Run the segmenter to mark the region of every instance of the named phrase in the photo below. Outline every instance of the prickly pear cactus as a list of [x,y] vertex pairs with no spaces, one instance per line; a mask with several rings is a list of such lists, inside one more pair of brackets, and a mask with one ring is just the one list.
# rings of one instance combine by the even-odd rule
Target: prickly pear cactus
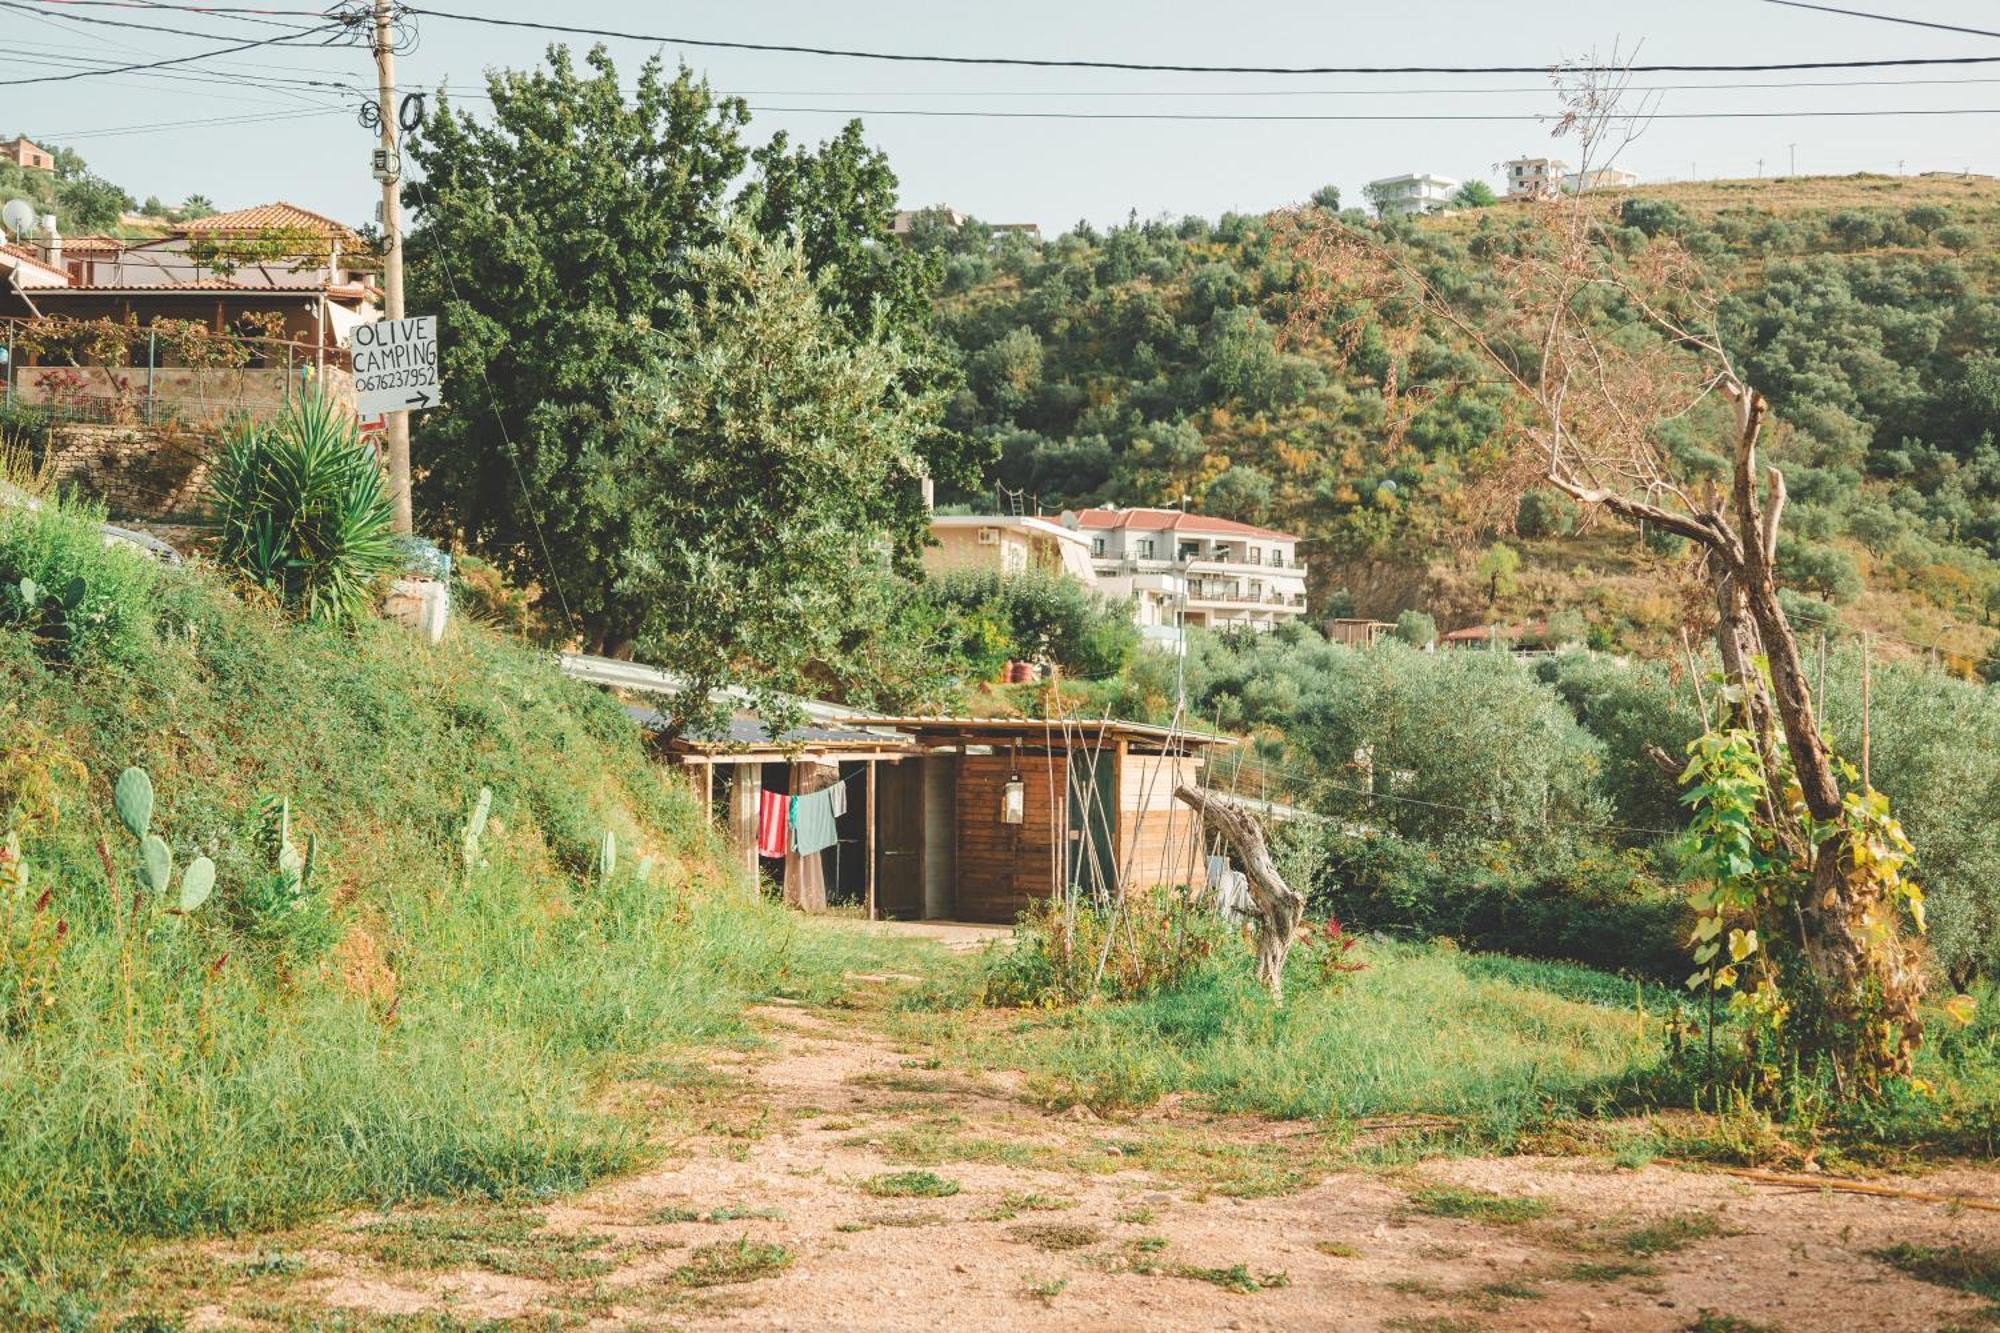
[[183,872],[178,904],[179,910],[184,913],[191,913],[200,907],[211,895],[216,875],[216,867],[213,861],[205,856],[198,856]]
[[142,839],[141,846],[140,878],[148,889],[156,894],[164,894],[171,881],[173,862],[171,850],[165,842],[157,836],[149,834]]
[[154,804],[154,790],[149,774],[142,767],[132,766],[123,771],[117,780],[114,789],[114,805],[120,821],[132,836],[143,840],[148,836]]

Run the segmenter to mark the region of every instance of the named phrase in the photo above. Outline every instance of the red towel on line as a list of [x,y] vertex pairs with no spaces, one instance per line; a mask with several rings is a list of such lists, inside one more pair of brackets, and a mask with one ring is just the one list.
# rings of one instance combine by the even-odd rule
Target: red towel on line
[[760,792],[757,849],[760,856],[782,859],[787,853],[789,841],[789,798],[786,794],[766,790]]

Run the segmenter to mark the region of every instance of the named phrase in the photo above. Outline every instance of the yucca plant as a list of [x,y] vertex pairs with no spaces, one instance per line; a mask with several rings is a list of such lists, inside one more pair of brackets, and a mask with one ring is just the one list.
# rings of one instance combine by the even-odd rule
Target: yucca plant
[[391,506],[374,451],[362,441],[353,412],[321,389],[290,396],[275,422],[238,421],[227,432],[213,485],[220,530],[219,556],[276,595],[286,607],[309,620],[350,621],[369,609],[379,578],[396,565]]

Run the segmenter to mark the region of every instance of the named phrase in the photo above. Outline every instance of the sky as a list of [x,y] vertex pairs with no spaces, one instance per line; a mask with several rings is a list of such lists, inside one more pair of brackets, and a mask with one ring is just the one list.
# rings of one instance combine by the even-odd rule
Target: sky
[[[1576,155],[1549,141],[1556,101],[1545,76],[1187,74],[947,66],[679,47],[670,42],[609,40],[622,71],[633,72],[648,54],[681,60],[753,105],[752,143],[782,128],[811,143],[832,136],[854,112],[900,176],[906,205],[946,204],[994,222],[1037,222],[1050,232],[1076,223],[1271,209],[1332,183],[1353,203],[1369,179],[1416,170],[1499,185],[1497,164],[1516,155]],[[1418,0],[1360,5],[1330,0],[1155,1],[1027,0],[977,4],[873,0],[863,6],[789,0],[638,4],[613,0],[435,0],[438,10],[684,37],[914,52],[1206,64],[1468,64],[1541,66],[1620,48],[1653,63],[1754,63],[2000,54],[2000,38],[1939,32],[1749,0]],[[253,77],[374,84],[365,46],[278,46],[140,73],[9,84],[117,63],[184,56],[270,35],[318,8],[317,0],[210,0],[257,14],[195,14],[177,0],[83,6],[71,0],[20,0],[0,7],[0,136],[22,131],[68,145],[138,198],[205,194],[224,209],[283,199],[359,224],[371,219],[379,190],[368,175],[373,136],[355,121],[356,98],[322,87],[245,85]],[[1798,174],[2000,169],[2000,64],[1908,69],[1637,77],[1661,113],[1620,162],[1651,180]],[[587,47],[590,40],[429,16],[414,16],[414,49],[398,59],[400,86],[478,91],[485,68],[533,65],[551,40]],[[1078,120],[890,115],[904,110],[1415,117],[1348,121]],[[1828,0],[1849,7],[2000,30],[2000,6],[1986,0]],[[1988,114],[1809,118],[1796,111],[1986,108]],[[84,17],[202,31],[196,38],[81,21]],[[1788,112],[1777,118],[1673,119],[1711,111]]]

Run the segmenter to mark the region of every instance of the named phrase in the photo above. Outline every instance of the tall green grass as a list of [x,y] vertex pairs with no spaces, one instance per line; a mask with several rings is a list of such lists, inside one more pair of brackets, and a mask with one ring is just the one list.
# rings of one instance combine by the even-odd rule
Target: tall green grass
[[[0,942],[10,969],[40,893],[67,929],[49,1002],[25,1005],[0,1050],[0,1323],[83,1321],[116,1253],[133,1239],[274,1226],[345,1204],[444,1196],[546,1195],[631,1164],[646,1150],[640,1129],[611,1110],[601,1088],[657,1050],[740,1035],[743,1006],[773,992],[827,999],[863,942],[830,932],[802,932],[719,865],[706,824],[680,784],[650,760],[615,700],[564,680],[547,657],[467,629],[435,649],[392,626],[300,627],[241,600],[210,573],[160,569],[98,541],[89,513],[0,511],[0,569],[84,579],[116,612],[63,654],[28,624],[0,619],[0,832],[17,831],[32,879]],[[135,898],[130,841],[110,816],[110,778],[129,763],[147,767],[159,795],[153,825],[184,862],[203,851],[221,866],[215,899],[186,919]],[[320,836],[315,882],[334,927],[302,945],[247,913],[243,886],[268,869],[254,840],[260,799],[288,796],[297,829]],[[460,830],[481,785],[495,793],[480,865],[461,865]],[[600,886],[591,861],[605,829],[617,834],[624,872]]]
[[1050,1098],[1104,1108],[1145,1104],[1171,1092],[1195,1092],[1218,1110],[1339,1120],[1401,1112],[1465,1117],[1490,1139],[1502,1143],[1555,1109],[1603,1102],[1621,1084],[1642,1078],[1660,1056],[1657,1024],[1644,1023],[1632,1003],[1621,1007],[1569,998],[1551,986],[1586,993],[1602,975],[1546,963],[1515,979],[1492,975],[1484,960],[1448,950],[1377,943],[1363,951],[1368,967],[1325,986],[1296,964],[1288,969],[1286,1005],[1276,1009],[1249,978],[1247,965],[1234,956],[1190,985],[1130,1003],[1074,1009],[1017,1029],[1000,1057],[1033,1070]]

